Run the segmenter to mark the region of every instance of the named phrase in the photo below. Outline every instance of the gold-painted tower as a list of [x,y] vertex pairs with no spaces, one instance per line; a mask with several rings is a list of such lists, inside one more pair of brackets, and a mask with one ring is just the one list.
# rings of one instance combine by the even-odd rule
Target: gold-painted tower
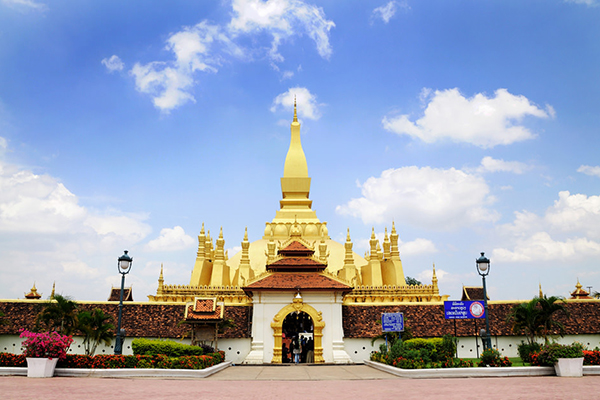
[[275,259],[283,243],[289,242],[292,236],[299,237],[315,249],[315,256],[327,266],[325,272],[345,282],[354,289],[344,296],[344,305],[388,305],[411,302],[441,302],[448,296],[440,296],[434,266],[432,285],[407,285],[405,279],[398,246],[399,236],[393,222],[389,236],[386,228],[382,245],[378,240],[372,228],[369,251],[364,258],[354,252],[349,229],[344,245],[329,238],[327,223],[319,220],[309,198],[311,179],[308,174],[306,157],[301,144],[300,125],[297,116],[296,102],[291,127],[291,137],[281,180],[281,193],[280,208],[271,222],[266,222],[262,239],[249,243],[247,227],[241,242],[242,250],[229,259],[225,251],[224,233],[222,227],[214,244],[209,231],[202,225],[198,238],[198,250],[189,285],[164,285],[162,266],[156,295],[147,296],[151,302],[190,302],[196,297],[213,297],[227,305],[252,305],[252,300],[242,289],[266,273],[266,265]]

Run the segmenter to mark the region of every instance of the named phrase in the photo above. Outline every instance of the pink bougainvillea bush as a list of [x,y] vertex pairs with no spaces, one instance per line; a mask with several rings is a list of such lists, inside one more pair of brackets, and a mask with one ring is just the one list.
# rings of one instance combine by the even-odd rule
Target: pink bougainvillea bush
[[68,349],[73,341],[72,336],[61,335],[57,331],[37,333],[25,330],[20,333],[20,338],[27,338],[23,341],[22,345],[25,349],[24,353],[25,357],[38,358],[57,358],[61,360],[65,359]]

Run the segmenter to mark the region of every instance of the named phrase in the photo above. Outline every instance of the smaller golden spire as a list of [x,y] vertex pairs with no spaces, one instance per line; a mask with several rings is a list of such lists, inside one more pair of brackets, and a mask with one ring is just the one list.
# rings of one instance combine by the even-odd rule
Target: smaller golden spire
[[50,299],[54,299],[55,295],[55,282],[54,280],[52,290],[51,292]]
[[541,285],[541,281],[539,284],[539,298],[543,298],[543,293]]

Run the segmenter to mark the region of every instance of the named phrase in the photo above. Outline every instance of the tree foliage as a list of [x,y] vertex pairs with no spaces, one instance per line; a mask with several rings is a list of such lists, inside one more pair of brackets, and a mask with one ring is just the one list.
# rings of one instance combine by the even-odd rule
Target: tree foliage
[[535,297],[528,302],[515,305],[507,316],[507,321],[511,326],[513,333],[525,335],[530,345],[536,342],[536,338],[543,338],[546,343],[549,343],[549,338],[554,331],[558,331],[559,335],[563,336],[565,331],[564,325],[555,318],[557,314],[569,315],[568,311],[564,304],[564,299],[557,296],[543,297]]
[[422,285],[421,281],[420,281],[415,278],[408,276],[406,276],[406,284],[409,285]]
[[84,338],[83,342],[86,355],[94,355],[97,347],[100,343],[104,343],[106,346],[110,345],[114,336],[114,332],[115,327],[112,323],[113,318],[111,315],[105,314],[101,309],[97,308],[92,311],[80,311],[77,315],[77,329],[83,334]]
[[74,300],[67,296],[63,296],[57,294],[45,304],[43,309],[36,319],[36,325],[38,329],[44,329],[50,331],[56,331],[64,335],[72,335],[76,329],[77,319],[76,310],[77,312],[78,305]]

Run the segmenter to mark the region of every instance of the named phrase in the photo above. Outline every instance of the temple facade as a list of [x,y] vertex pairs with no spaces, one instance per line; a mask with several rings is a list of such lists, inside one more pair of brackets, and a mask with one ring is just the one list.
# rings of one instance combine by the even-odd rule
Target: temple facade
[[262,239],[249,243],[247,229],[241,241],[242,250],[230,258],[225,250],[225,241],[222,228],[215,241],[203,223],[198,238],[198,249],[189,284],[165,284],[162,269],[159,277],[157,293],[148,297],[150,302],[169,303],[194,303],[199,298],[214,298],[225,307],[250,307],[252,317],[251,342],[243,359],[245,363],[279,363],[288,361],[294,339],[310,343],[314,362],[348,363],[353,361],[346,351],[343,327],[343,306],[366,307],[404,305],[415,303],[439,304],[449,296],[440,296],[434,266],[432,282],[428,285],[406,285],[398,244],[399,236],[392,221],[389,235],[387,228],[381,244],[372,228],[369,251],[363,256],[354,253],[349,229],[345,243],[338,243],[330,238],[326,222],[321,222],[312,208],[312,201],[309,196],[311,183],[306,158],[301,144],[300,127],[295,104],[290,143],[285,161],[281,187],[282,197],[274,218],[266,223]]

